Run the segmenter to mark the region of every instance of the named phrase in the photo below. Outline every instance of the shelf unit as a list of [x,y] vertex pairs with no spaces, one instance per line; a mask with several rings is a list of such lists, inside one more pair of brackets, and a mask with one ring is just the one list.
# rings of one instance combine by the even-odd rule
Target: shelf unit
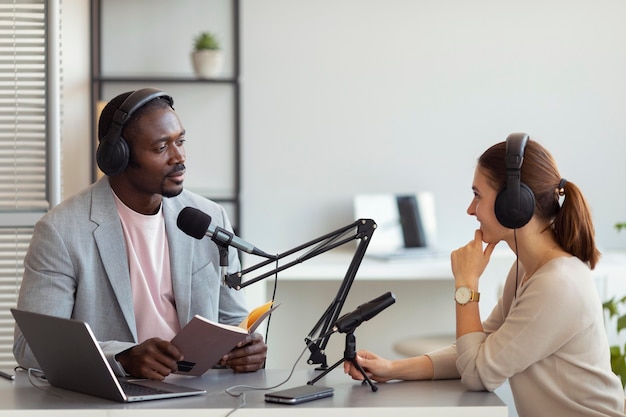
[[[229,36],[229,69],[225,76],[211,79],[200,79],[193,74],[189,60],[189,71],[180,71],[180,62],[176,73],[154,69],[149,63],[138,74],[136,62],[135,69],[126,73],[122,71],[108,72],[103,68],[108,59],[117,58],[106,54],[105,34],[125,31],[123,27],[103,24],[104,8],[109,6],[124,9],[123,18],[132,19],[125,14],[137,14],[137,21],[142,22],[131,26],[129,37],[133,36],[133,32],[140,37],[145,26],[147,32],[155,27],[171,27],[170,14],[164,11],[158,16],[160,6],[169,6],[178,13],[187,4],[189,10],[205,7],[202,0],[143,2],[144,6],[134,0],[132,8],[126,0],[91,0],[91,91],[93,107],[92,113],[92,156],[97,146],[97,128],[99,104],[122,92],[148,86],[159,88],[172,94],[177,111],[189,134],[188,122],[202,120],[209,114],[222,111],[227,107],[231,123],[217,116],[221,126],[217,156],[226,154],[227,158],[218,158],[215,170],[209,165],[215,162],[213,135],[216,125],[211,125],[200,134],[211,137],[211,147],[190,152],[190,140],[186,144],[188,160],[193,156],[199,158],[188,171],[185,187],[225,206],[236,232],[241,233],[241,171],[240,48],[240,0],[221,0],[230,10],[230,34],[222,33]],[[215,186],[205,188],[200,184],[208,177],[212,178],[214,173],[223,176],[228,184],[222,189]],[[183,117],[178,107],[190,106],[186,101],[195,97],[200,104],[199,109],[194,105],[193,110]],[[168,40],[178,36],[191,46],[192,37],[174,29],[167,32]],[[98,170],[94,156],[92,180],[98,178]],[[162,55],[157,59],[167,61],[167,51],[159,51],[153,55]],[[203,101],[203,97],[212,97],[211,92],[217,92],[210,103]],[[142,47],[138,47],[131,51],[138,54],[145,52]],[[199,129],[195,129],[194,141],[199,138]],[[171,51],[180,55],[179,47]],[[169,61],[163,64],[169,69]],[[202,31],[211,29],[203,26]],[[173,94],[174,89],[181,94]],[[206,111],[202,112],[204,104]]]

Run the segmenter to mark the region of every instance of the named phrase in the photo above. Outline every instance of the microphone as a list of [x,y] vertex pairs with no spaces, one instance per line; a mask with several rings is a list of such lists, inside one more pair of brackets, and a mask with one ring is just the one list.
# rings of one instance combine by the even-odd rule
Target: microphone
[[347,333],[352,331],[364,321],[367,321],[372,318],[391,305],[396,301],[395,297],[392,292],[388,292],[366,303],[359,306],[353,311],[344,315],[337,320],[332,330],[342,333]]
[[188,235],[200,240],[205,236],[209,236],[215,242],[228,246],[232,246],[245,252],[275,260],[276,256],[267,254],[250,243],[242,239],[225,229],[218,226],[211,225],[211,217],[207,214],[193,207],[185,207],[179,214],[177,220],[177,226]]

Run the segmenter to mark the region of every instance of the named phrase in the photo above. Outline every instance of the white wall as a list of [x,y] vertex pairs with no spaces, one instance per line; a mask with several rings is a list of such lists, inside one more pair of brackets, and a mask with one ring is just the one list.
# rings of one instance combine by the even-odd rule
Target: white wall
[[[435,193],[440,246],[453,248],[467,241],[477,223],[464,212],[471,197],[470,184],[475,160],[486,147],[505,138],[512,131],[524,130],[546,145],[558,159],[563,176],[581,186],[592,206],[599,244],[604,249],[626,248],[626,238],[613,229],[614,222],[626,220],[626,197],[623,192],[626,119],[622,114],[626,104],[626,30],[619,19],[626,14],[626,3],[620,0],[576,1],[440,0],[242,0],[243,188],[243,236],[270,252],[279,252],[352,221],[352,198],[355,193],[384,191],[395,192],[431,190]],[[63,1],[64,95],[65,108],[63,128],[64,198],[75,193],[90,182],[89,77],[88,2],[84,0]]]
[[279,252],[352,221],[352,198],[355,193],[384,191],[397,192],[431,190],[435,193],[440,246],[454,248],[469,240],[477,223],[464,212],[472,197],[471,180],[476,158],[492,143],[504,140],[511,131],[525,131],[548,147],[559,162],[562,176],[582,187],[593,209],[599,244],[604,248],[626,248],[626,237],[613,230],[614,222],[626,220],[626,198],[623,191],[626,120],[626,28],[621,20],[626,14],[626,3],[620,0],[579,1],[435,0],[242,0],[243,24],[243,225],[244,236],[269,252]]

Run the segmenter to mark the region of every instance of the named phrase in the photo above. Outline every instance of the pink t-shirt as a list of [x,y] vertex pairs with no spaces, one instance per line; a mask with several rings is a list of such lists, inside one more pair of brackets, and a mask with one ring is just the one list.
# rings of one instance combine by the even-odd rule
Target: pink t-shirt
[[158,337],[165,340],[171,340],[180,329],[176,308],[172,284],[168,245],[162,208],[154,215],[144,215],[136,212],[128,207],[115,195],[117,208],[123,228],[129,262],[129,269],[135,315],[138,343],[153,337]]

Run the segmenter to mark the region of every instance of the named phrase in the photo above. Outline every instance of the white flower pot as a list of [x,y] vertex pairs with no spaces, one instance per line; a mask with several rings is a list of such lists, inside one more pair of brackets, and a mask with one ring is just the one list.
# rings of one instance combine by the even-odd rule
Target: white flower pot
[[195,74],[200,78],[212,78],[221,75],[223,63],[223,55],[221,50],[201,50],[192,52],[192,62]]

